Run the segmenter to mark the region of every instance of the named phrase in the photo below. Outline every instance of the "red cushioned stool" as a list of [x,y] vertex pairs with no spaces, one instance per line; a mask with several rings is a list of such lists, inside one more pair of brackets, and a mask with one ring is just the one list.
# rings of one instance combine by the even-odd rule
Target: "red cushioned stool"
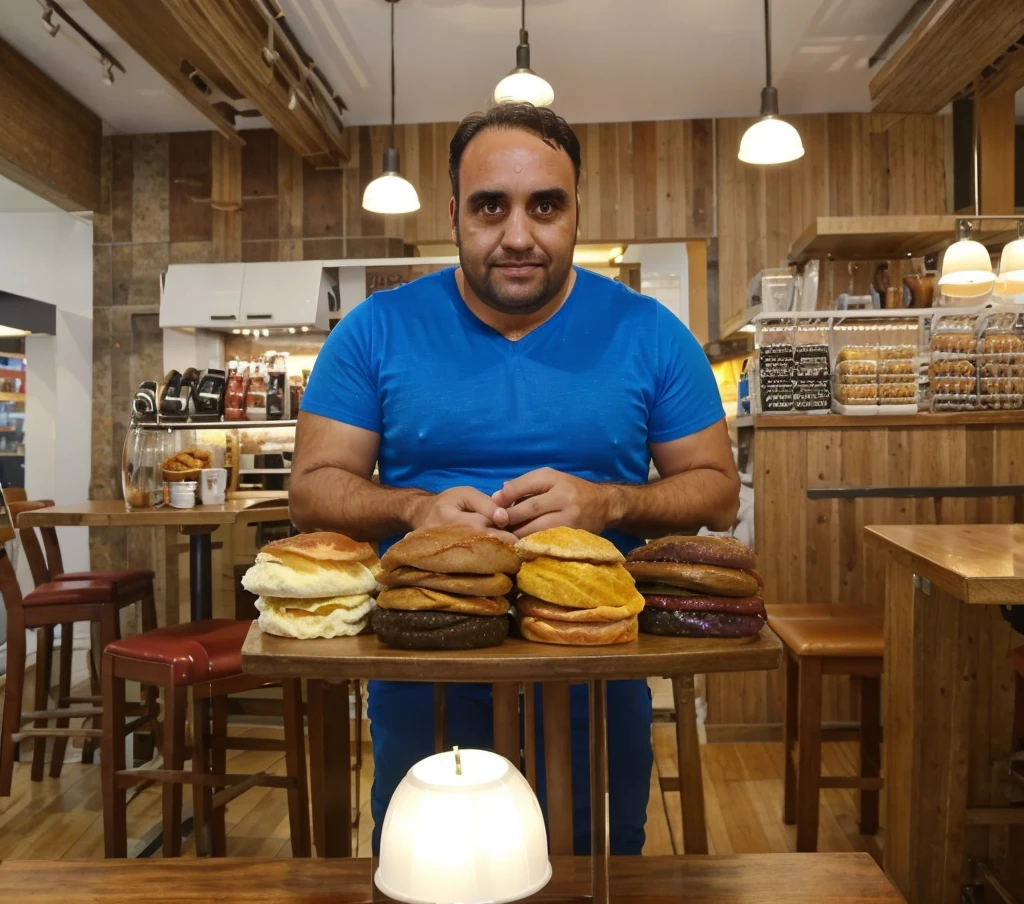
[[[54,527],[18,528],[19,539],[36,586],[52,582],[100,581],[110,585],[109,602],[120,609],[139,603],[142,630],[151,630],[157,626],[153,581],[156,575],[152,571],[140,569],[126,569],[65,573],[57,531]],[[102,650],[93,650],[89,658],[91,693],[89,697],[71,699],[70,683],[73,648],[73,628],[71,623],[61,625],[60,659],[56,708],[62,710],[75,703],[87,703],[94,709],[98,708],[100,691],[98,671]],[[54,627],[44,627],[37,639],[36,710],[45,710],[52,679]],[[55,778],[61,775],[68,737],[59,734],[55,738],[51,761],[50,775]],[[98,743],[101,720],[98,712],[92,719],[95,736],[85,737],[81,761],[92,764],[94,751]],[[51,507],[51,501],[23,501],[8,503],[16,525],[20,513]],[[45,738],[34,750],[32,777],[35,782],[42,779],[45,754]],[[69,726],[68,718],[57,718],[57,729],[63,729]],[[46,721],[39,720],[35,727],[46,728]]]
[[[127,856],[127,788],[138,783],[158,782],[163,784],[163,856],[180,856],[181,845],[182,784],[192,785],[197,848],[208,849],[215,856],[225,856],[225,804],[253,786],[287,788],[293,856],[310,857],[310,832],[300,678],[274,682],[241,673],[241,650],[251,622],[213,619],[155,630],[111,643],[105,647],[102,680],[105,721],[101,762],[103,793],[105,855],[110,858]],[[147,718],[126,724],[125,681],[161,688],[164,699],[162,769],[126,770],[124,737]],[[229,737],[227,730],[227,695],[273,686],[283,687],[284,740]],[[283,750],[286,763],[286,776],[265,774],[226,774],[226,750]],[[184,771],[187,689],[192,688],[195,715],[192,771]]]

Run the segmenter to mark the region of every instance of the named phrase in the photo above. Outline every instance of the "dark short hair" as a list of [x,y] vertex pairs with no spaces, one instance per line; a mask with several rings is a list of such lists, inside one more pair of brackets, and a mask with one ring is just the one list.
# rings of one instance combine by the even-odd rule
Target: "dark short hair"
[[515,102],[496,105],[485,113],[476,112],[465,117],[457,128],[450,143],[449,156],[449,173],[453,194],[457,201],[459,196],[459,171],[461,160],[467,146],[476,135],[487,129],[519,129],[536,135],[551,147],[564,150],[572,160],[575,176],[575,184],[578,189],[581,167],[581,153],[579,141],[571,126],[562,118],[546,107],[537,107],[527,102]]

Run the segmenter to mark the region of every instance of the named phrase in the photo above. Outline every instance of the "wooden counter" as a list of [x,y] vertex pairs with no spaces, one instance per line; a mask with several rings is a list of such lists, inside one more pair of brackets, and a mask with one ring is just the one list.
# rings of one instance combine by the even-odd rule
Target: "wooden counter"
[[[755,544],[768,603],[844,602],[881,608],[884,592],[884,571],[878,550],[863,547],[865,525],[996,523],[1024,522],[1024,416],[1020,411],[969,414],[918,415],[910,418],[799,415],[762,415],[755,418],[751,432],[755,502]],[[782,724],[782,685],[777,673],[708,676],[709,738],[770,738],[768,726]],[[853,718],[848,680],[828,675],[824,687],[824,717],[829,723]],[[868,487],[873,495],[859,493]]]
[[1021,643],[997,608],[999,603],[1024,602],[1024,526],[1019,525],[869,526],[865,543],[883,559],[885,580],[884,760],[886,835],[883,864],[911,904],[958,904],[962,885],[970,880],[969,859],[1001,859],[1018,866],[1017,891],[1024,882],[1024,809],[1009,810],[1008,760],[1011,752],[1014,700],[1010,650]]
[[[362,904],[370,899],[370,861],[351,859],[217,859],[54,862],[8,861],[0,865],[0,900],[25,904],[136,904],[145,900],[171,904],[251,904]],[[903,904],[903,899],[867,853],[789,854],[676,857],[615,857],[611,864],[612,901],[616,904],[755,904]],[[588,858],[552,858],[554,877],[538,898],[566,898],[590,893]]]

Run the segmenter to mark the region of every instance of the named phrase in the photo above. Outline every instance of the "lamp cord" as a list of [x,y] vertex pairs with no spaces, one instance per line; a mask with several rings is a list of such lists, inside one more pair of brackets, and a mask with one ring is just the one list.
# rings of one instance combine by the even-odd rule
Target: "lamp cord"
[[522,0],[521,5],[521,28],[525,31],[525,0]]
[[390,0],[390,27],[391,31],[390,42],[391,59],[390,66],[391,90],[391,112],[390,147],[396,147],[395,140],[395,69],[394,26],[395,0]]
[[765,32],[766,58],[766,87],[772,87],[771,68],[771,37],[769,11],[769,4],[770,0],[764,0]]

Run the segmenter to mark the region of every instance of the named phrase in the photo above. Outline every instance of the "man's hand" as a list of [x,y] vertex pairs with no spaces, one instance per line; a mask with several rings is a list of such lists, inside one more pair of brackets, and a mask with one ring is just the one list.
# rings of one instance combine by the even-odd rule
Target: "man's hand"
[[567,526],[600,533],[608,527],[613,518],[614,486],[604,484],[597,484],[548,468],[541,468],[506,483],[491,498],[496,505],[507,511],[508,526],[518,538],[556,526]]
[[452,487],[435,496],[424,496],[417,501],[411,521],[414,529],[447,524],[462,524],[470,526],[512,545],[518,538],[504,528],[509,524],[509,514],[490,497],[473,487]]

